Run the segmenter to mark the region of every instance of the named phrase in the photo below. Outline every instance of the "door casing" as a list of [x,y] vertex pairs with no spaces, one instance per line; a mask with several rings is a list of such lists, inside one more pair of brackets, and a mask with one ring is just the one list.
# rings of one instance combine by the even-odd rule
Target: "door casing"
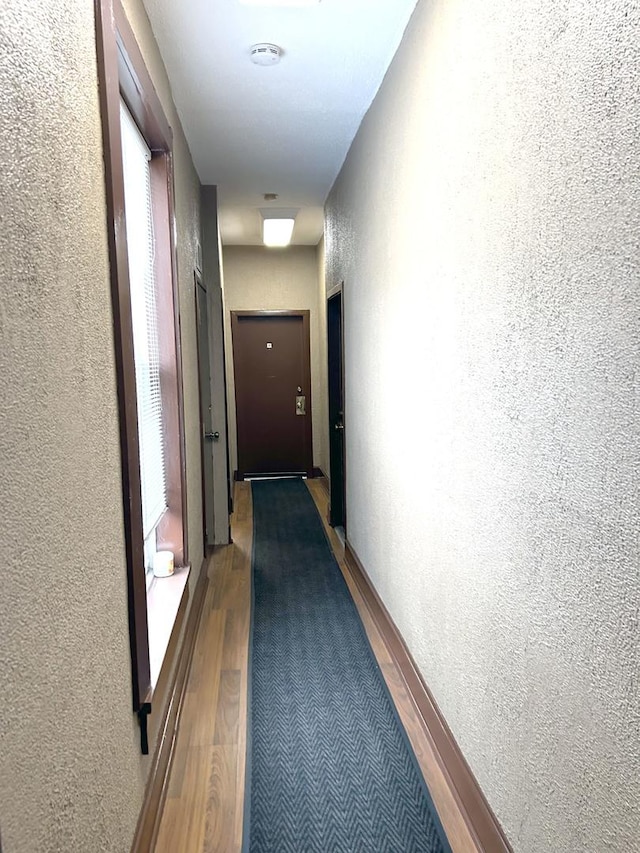
[[209,343],[210,328],[207,291],[198,272],[194,273],[196,297],[196,313],[197,317],[196,330],[198,354],[198,369],[200,416],[202,484],[203,537],[205,551],[215,543],[214,476],[213,468],[212,419],[211,366]]

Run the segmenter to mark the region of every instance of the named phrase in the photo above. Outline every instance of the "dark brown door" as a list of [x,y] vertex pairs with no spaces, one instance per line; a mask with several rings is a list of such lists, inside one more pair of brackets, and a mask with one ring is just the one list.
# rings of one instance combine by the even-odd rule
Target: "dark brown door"
[[309,340],[309,311],[295,312],[232,312],[232,324],[238,443],[238,477],[242,478],[252,475],[291,474],[297,473],[312,476],[311,402]]

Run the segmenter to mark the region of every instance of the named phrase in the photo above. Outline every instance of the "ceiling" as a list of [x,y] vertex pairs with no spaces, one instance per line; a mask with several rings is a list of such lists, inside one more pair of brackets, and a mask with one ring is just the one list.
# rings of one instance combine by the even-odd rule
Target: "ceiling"
[[[243,5],[238,0],[143,0],[164,60],[179,114],[201,182],[218,186],[221,234],[224,245],[261,245],[261,209],[297,209],[293,244],[314,246],[323,234],[323,204],[362,119],[379,88],[417,0],[322,0],[312,7],[284,8]],[[268,68],[250,62],[250,47],[257,42],[276,43],[282,50],[281,62]],[[278,193],[277,201],[264,202],[264,193]]]

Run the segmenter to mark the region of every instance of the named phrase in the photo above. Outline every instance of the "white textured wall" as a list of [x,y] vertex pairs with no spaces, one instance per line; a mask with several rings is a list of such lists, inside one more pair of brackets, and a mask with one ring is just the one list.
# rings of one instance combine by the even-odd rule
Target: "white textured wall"
[[[0,617],[3,650],[0,659],[0,821],[4,853],[124,853],[130,849],[150,761],[140,756],[139,733],[132,709],[118,420],[107,243],[103,162],[96,68],[93,5],[92,0],[41,1],[37,4],[4,0],[0,17],[0,175],[0,419],[0,454],[3,476],[1,547],[3,559]],[[199,458],[193,445],[193,411],[198,411],[191,295],[181,292],[187,406],[191,553],[195,563],[201,555]],[[193,232],[198,222],[197,183],[181,137],[177,134],[176,186],[179,232],[178,253],[183,282],[188,281]],[[148,25],[139,7],[130,2],[145,49],[151,55]],[[155,727],[162,708],[156,703],[150,724]],[[161,81],[161,96],[167,98],[168,87]]]
[[640,316],[640,10],[636,2],[436,0],[419,3],[403,43],[327,200],[327,281],[345,280],[348,497],[349,538],[397,622],[490,802],[518,853],[640,850],[640,571],[640,420],[639,416]]
[[227,350],[230,455],[232,470],[237,470],[237,442],[231,323],[231,310],[310,310],[311,391],[312,401],[313,465],[319,466],[320,450],[321,418],[326,416],[326,406],[322,405],[322,395],[326,395],[326,388],[320,387],[320,339],[317,247],[295,246],[283,250],[260,247],[224,246],[223,251],[225,317],[225,335]]

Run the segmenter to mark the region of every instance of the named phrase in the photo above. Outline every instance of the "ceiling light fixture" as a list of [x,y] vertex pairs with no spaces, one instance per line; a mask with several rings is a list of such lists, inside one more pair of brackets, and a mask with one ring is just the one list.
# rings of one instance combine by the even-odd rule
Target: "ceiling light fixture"
[[266,247],[285,247],[289,245],[291,241],[295,220],[294,218],[264,218],[263,223],[263,242]]
[[242,5],[270,7],[307,7],[317,5],[322,1],[320,0],[238,0]]

